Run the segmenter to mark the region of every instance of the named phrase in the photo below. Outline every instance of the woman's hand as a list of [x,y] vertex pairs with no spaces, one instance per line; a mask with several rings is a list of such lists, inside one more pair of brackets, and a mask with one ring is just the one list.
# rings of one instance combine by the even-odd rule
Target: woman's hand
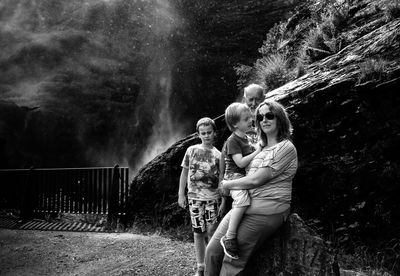
[[219,207],[218,212],[218,216],[221,218],[223,218],[226,214],[228,210],[227,209],[226,202],[224,199]]
[[220,189],[220,194],[223,196],[229,196],[230,193],[229,188],[228,190],[225,186],[224,188],[224,183],[226,183],[226,180],[222,180],[220,184],[219,191]]

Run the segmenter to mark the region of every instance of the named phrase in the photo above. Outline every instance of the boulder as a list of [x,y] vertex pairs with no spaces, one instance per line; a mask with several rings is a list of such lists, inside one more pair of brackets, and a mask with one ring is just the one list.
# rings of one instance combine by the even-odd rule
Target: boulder
[[339,269],[332,248],[308,226],[304,222],[297,213],[292,213],[288,219],[272,238],[267,240],[258,250],[247,266],[245,275],[331,275],[339,275]]
[[[300,218],[298,214],[292,213],[278,231],[259,248],[250,260],[246,268],[245,275],[262,276],[268,275],[279,276],[293,275],[322,276],[363,276],[370,275],[363,272],[340,268],[336,254],[334,249]],[[380,276],[392,276],[387,272],[375,271],[373,275]]]

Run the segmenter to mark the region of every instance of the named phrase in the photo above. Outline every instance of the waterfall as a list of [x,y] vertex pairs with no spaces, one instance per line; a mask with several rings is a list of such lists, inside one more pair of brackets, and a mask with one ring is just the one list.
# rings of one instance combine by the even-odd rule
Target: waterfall
[[[23,125],[19,127],[10,119],[16,114],[8,114],[0,119],[0,133],[9,145],[22,140],[24,144],[14,146],[25,148],[10,153],[10,156],[19,154],[25,166],[96,166],[111,166],[115,163],[137,169],[184,135],[183,124],[175,120],[170,108],[170,99],[172,95],[172,69],[175,59],[170,41],[181,21],[168,1],[154,0],[115,0],[69,1],[53,0],[33,1],[2,1],[0,8],[0,86],[1,100],[33,111],[27,114]],[[17,135],[13,129],[19,129]],[[17,141],[15,135],[20,136]]]

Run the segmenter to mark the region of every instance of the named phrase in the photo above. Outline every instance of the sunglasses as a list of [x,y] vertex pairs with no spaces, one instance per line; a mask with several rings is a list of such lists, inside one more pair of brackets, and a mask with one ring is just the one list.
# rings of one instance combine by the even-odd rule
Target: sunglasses
[[265,114],[257,114],[256,116],[256,120],[260,122],[261,122],[264,118],[268,120],[272,120],[276,117],[275,116],[273,113],[269,112]]

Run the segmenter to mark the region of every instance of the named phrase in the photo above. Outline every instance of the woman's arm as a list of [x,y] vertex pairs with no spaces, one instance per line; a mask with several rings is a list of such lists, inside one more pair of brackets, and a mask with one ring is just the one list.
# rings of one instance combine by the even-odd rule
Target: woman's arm
[[222,187],[230,190],[245,189],[249,189],[256,188],[263,185],[271,179],[273,178],[272,169],[269,167],[262,167],[258,169],[257,170],[257,171],[250,175],[248,175],[244,177],[232,180],[224,180],[222,183]]

